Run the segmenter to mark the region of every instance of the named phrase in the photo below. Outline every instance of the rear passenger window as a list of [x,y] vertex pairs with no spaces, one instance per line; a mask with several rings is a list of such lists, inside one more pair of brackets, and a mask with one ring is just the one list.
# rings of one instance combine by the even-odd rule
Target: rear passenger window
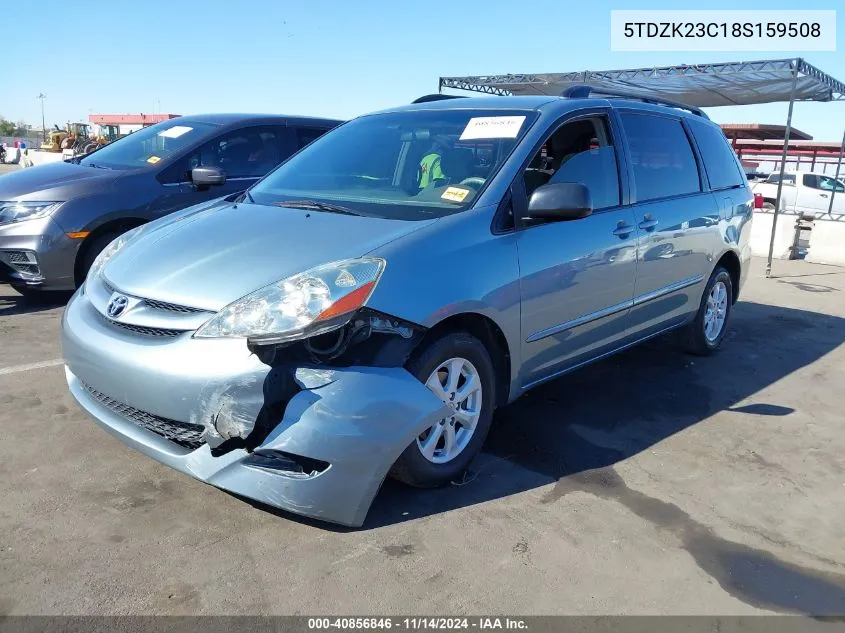
[[593,206],[597,210],[620,205],[619,181],[615,150],[609,131],[606,119],[602,117],[591,117],[565,123],[552,134],[525,170],[524,177],[526,193],[529,198],[536,188],[545,184],[566,183],[581,183],[589,189]]
[[701,191],[701,185],[696,161],[684,128],[679,120],[672,118],[647,114],[623,112],[621,118],[630,149],[634,184],[634,200],[639,202],[693,193]]
[[706,172],[712,189],[724,189],[744,185],[744,180],[733,151],[720,128],[702,121],[690,120],[689,124],[699,148]]

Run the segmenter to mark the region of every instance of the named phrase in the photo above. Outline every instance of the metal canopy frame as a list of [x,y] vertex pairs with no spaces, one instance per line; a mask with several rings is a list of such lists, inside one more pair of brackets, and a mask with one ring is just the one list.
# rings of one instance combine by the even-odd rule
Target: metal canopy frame
[[[845,100],[845,84],[800,58],[781,59],[597,71],[584,71],[550,74],[512,74],[457,77],[440,77],[438,91],[448,88],[497,95],[533,94],[560,96],[564,90],[576,84],[672,99],[695,107],[709,107],[780,102],[789,102],[777,195],[766,272],[770,278],[778,216],[781,206],[782,186],[787,157],[794,102],[799,101],[818,101],[823,102]],[[843,137],[837,174],[845,151],[845,137]]]

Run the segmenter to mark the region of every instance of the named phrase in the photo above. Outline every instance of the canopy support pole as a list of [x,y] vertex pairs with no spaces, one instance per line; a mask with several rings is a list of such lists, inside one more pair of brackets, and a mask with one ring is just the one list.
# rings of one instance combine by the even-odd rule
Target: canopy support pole
[[781,204],[784,171],[787,158],[795,96],[797,86],[798,70],[799,65],[798,60],[794,60],[792,70],[793,76],[785,132],[779,180],[777,190],[776,202],[774,211],[769,250],[767,264],[765,273],[767,278],[771,277],[773,253],[776,234],[776,228],[778,216]]
[[[842,144],[840,148],[840,153],[834,178],[835,180],[839,180],[840,170],[842,163],[843,155],[845,152],[845,134],[843,134]],[[836,193],[835,187],[830,196],[828,211],[828,215],[832,215],[833,204]]]

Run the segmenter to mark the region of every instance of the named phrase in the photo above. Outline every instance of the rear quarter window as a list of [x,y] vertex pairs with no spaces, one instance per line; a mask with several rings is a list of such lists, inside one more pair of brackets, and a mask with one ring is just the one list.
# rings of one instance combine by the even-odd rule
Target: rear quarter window
[[640,202],[700,192],[701,186],[697,163],[686,133],[680,121],[674,118],[636,112],[621,112],[622,125],[628,141],[634,185],[635,201]]
[[702,121],[688,120],[691,129],[700,151],[711,189],[718,190],[744,185],[744,179],[734,154],[720,128]]

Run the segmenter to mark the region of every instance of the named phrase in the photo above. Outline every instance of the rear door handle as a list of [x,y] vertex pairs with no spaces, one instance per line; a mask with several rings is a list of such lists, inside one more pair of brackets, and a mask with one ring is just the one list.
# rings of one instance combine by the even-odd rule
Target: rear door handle
[[828,198],[829,197],[828,194],[823,193],[819,193],[820,197],[824,198]]
[[643,230],[650,231],[654,229],[658,225],[658,220],[650,216],[645,216],[643,220],[638,224],[639,228]]
[[632,225],[625,224],[620,222],[616,229],[612,231],[613,234],[622,239],[626,238],[631,235],[634,229]]

